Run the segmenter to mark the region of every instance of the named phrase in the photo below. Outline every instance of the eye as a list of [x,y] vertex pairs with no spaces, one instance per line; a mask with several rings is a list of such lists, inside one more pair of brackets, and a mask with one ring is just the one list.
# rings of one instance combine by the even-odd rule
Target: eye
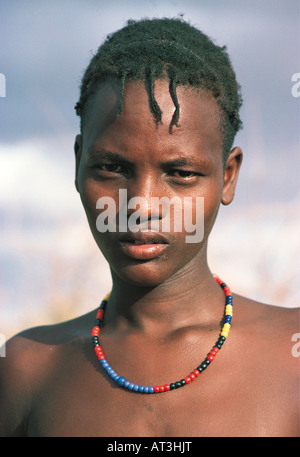
[[176,176],[182,178],[189,178],[195,176],[195,173],[191,171],[183,170],[174,170],[173,172],[173,176]]
[[201,176],[204,176],[200,173],[192,170],[179,169],[176,168],[172,169],[167,172],[170,182],[174,184],[175,185],[182,185],[186,186],[193,185],[197,184],[198,181]]
[[94,166],[98,174],[105,176],[109,176],[113,174],[124,174],[126,171],[123,165],[122,165],[115,163],[102,163]]
[[124,168],[120,165],[116,164],[103,164],[97,167],[100,169],[109,172],[121,172],[123,169]]

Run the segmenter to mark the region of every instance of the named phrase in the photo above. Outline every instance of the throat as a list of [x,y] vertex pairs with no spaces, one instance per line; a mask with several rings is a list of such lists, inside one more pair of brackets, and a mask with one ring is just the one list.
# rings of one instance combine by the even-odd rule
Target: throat
[[198,278],[197,283],[186,279],[166,282],[154,288],[142,289],[144,288],[129,288],[125,283],[124,288],[113,288],[106,311],[106,322],[116,325],[121,322],[144,332],[165,334],[168,332],[185,327],[198,325],[211,326],[219,325],[224,309],[224,295],[210,272],[206,277]]

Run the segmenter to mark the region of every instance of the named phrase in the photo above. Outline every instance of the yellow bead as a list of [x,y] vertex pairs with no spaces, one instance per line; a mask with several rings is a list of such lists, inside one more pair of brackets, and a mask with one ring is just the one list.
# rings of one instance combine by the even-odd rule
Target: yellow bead
[[229,323],[225,323],[222,330],[225,331],[229,331],[231,326]]
[[230,331],[222,331],[221,334],[221,336],[227,337],[229,332]]
[[105,301],[108,301],[109,297],[110,299],[111,291],[107,293],[104,298]]
[[225,314],[227,315],[231,315],[232,317],[233,313],[233,307],[231,305],[227,305],[225,308]]

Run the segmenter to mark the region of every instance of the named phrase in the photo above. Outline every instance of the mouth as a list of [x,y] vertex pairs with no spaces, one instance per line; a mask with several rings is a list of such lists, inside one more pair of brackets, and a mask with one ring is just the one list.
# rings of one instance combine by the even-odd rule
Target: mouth
[[137,233],[125,234],[120,238],[120,244],[121,248],[125,255],[132,258],[139,260],[148,260],[153,259],[159,256],[165,252],[168,248],[169,244],[168,240],[162,235],[157,233],[145,232],[135,232]]

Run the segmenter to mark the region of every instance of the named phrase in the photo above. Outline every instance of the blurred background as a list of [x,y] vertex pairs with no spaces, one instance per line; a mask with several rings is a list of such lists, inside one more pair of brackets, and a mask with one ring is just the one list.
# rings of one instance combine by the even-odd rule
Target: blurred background
[[108,34],[122,27],[128,20],[146,17],[173,17],[179,14],[213,38],[217,44],[227,46],[243,93],[244,103],[241,113],[245,128],[236,136],[235,145],[242,146],[244,159],[234,202],[229,207],[221,207],[218,219],[211,235],[209,251],[210,266],[235,292],[266,303],[287,307],[299,306],[300,210],[299,179],[299,97],[292,96],[292,75],[300,72],[299,53],[299,0],[293,0],[175,0],[71,0],[0,0],[0,34],[1,50],[0,71],[6,79],[5,96],[0,99],[0,332],[7,338],[28,327],[63,321],[94,309],[111,285],[109,269],[92,238],[74,183],[74,139],[79,127],[79,119],[75,115],[74,106],[78,98],[80,80],[93,54]]

